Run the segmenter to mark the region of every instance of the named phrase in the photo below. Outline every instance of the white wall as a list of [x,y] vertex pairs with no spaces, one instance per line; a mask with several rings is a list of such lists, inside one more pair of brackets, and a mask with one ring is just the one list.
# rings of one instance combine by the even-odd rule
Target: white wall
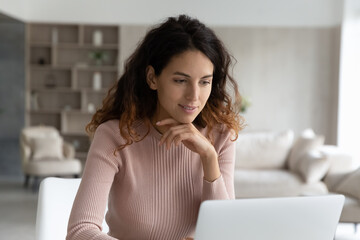
[[342,35],[340,65],[339,94],[338,137],[338,145],[352,154],[360,159],[360,145],[359,141],[360,131],[360,115],[359,111],[360,97],[360,22],[360,0],[345,0],[344,19],[342,29]]
[[153,24],[166,17],[183,13],[198,17],[201,20],[208,24],[213,25],[234,26],[232,25],[251,26],[332,26],[340,23],[342,16],[342,10],[343,0],[235,0],[183,0],[179,1],[161,0],[107,0],[103,1],[99,0],[8,0],[2,0],[0,4],[0,8],[4,13],[8,13],[26,21],[45,22],[64,22],[116,24]]
[[9,16],[10,17],[12,17],[22,21],[26,21],[26,15],[27,15],[25,6],[26,0],[1,0],[0,3],[0,12]]
[[327,144],[336,144],[338,75],[340,35],[340,27],[339,27],[305,28],[229,27],[215,27],[215,30],[237,61],[233,74],[239,85],[240,93],[251,100],[252,104],[244,116],[248,124],[247,130],[251,131],[266,130],[278,130],[293,129],[297,135],[306,128],[313,128],[316,133],[324,135]]

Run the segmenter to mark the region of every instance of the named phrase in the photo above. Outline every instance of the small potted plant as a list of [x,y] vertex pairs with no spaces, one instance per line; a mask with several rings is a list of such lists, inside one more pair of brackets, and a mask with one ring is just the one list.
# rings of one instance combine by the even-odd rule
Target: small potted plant
[[240,112],[242,113],[246,113],[247,109],[251,106],[251,102],[247,97],[243,96],[242,95],[240,107]]
[[97,65],[101,65],[109,59],[109,58],[108,54],[104,51],[100,50],[95,50],[90,52],[89,53],[89,58],[90,58],[95,61],[96,66]]

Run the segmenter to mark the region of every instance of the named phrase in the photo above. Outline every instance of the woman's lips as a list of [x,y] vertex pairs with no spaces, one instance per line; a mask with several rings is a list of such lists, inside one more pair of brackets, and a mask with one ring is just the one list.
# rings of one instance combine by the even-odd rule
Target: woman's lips
[[197,107],[192,106],[184,105],[179,104],[180,107],[187,113],[194,113],[196,111]]

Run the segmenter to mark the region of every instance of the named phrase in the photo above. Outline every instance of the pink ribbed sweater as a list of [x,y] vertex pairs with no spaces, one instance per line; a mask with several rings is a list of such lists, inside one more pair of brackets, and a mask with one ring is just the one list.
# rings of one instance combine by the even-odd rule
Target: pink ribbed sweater
[[[141,141],[128,146],[114,155],[114,149],[124,142],[118,128],[118,120],[110,120],[100,125],[97,129],[89,151],[81,183],[74,203],[69,221],[67,240],[114,239],[153,240],[177,240],[187,237],[193,237],[200,204],[203,200],[218,199],[234,199],[233,177],[234,165],[234,143],[229,140],[232,136],[229,131],[214,131],[214,146],[218,154],[221,176],[213,182],[209,182],[203,179],[203,173],[202,164],[198,154],[191,151],[181,144],[177,147],[173,146],[167,151],[165,145],[157,146],[162,135],[151,125],[150,134]],[[105,216],[109,229],[109,234],[101,233],[101,227],[107,202],[108,202],[108,211]],[[142,136],[148,131],[145,124],[139,121],[134,126],[138,134]],[[200,131],[205,134],[205,128]]]

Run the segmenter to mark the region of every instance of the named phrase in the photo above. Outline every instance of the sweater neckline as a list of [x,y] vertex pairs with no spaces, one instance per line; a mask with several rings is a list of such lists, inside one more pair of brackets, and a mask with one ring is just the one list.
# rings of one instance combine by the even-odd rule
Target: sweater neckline
[[[162,138],[163,134],[160,133],[152,124],[150,120],[148,120],[149,126],[150,124],[150,128],[149,135],[150,135],[154,137],[159,140]],[[146,121],[145,119],[143,122],[144,129],[145,128],[144,132],[146,133],[148,131]]]
[[150,131],[154,137],[160,140],[162,138],[163,134],[160,133],[152,124],[151,122],[150,125]]

